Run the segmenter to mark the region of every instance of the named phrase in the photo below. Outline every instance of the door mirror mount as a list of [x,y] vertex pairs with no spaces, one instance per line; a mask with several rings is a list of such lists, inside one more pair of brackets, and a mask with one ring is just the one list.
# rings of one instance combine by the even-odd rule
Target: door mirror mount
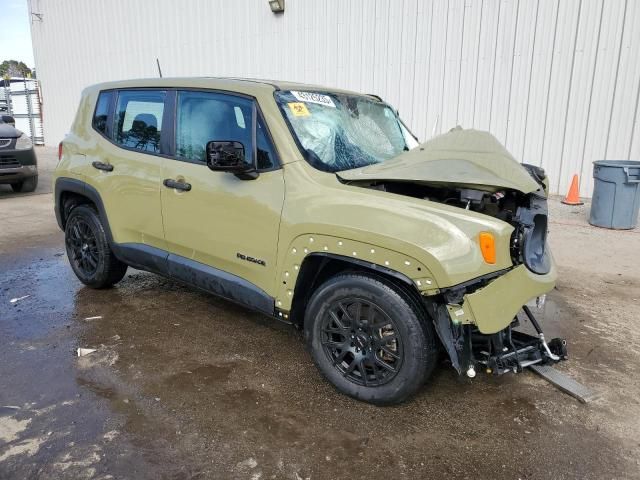
[[236,141],[211,141],[206,144],[206,152],[207,166],[213,171],[223,171],[233,173],[239,178],[245,180],[249,180],[257,178],[259,174],[253,165],[245,161],[245,149],[243,143]]

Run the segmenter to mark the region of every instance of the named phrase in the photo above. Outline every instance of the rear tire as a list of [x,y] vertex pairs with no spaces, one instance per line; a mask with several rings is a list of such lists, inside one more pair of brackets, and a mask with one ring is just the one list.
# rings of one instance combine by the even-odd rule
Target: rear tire
[[416,392],[432,372],[437,360],[437,350],[434,330],[423,311],[403,290],[377,277],[356,273],[337,275],[321,285],[313,295],[308,305],[305,316],[305,335],[315,363],[323,375],[341,392],[360,400],[379,405],[387,405],[400,403]]
[[24,193],[33,192],[37,188],[38,180],[38,175],[30,177],[18,183],[11,184],[13,191],[19,193]]
[[90,287],[97,289],[108,288],[122,279],[126,273],[127,265],[116,258],[109,245],[102,221],[96,211],[88,205],[79,205],[72,210],[66,222],[65,229],[65,240],[67,255],[73,271],[81,282]]

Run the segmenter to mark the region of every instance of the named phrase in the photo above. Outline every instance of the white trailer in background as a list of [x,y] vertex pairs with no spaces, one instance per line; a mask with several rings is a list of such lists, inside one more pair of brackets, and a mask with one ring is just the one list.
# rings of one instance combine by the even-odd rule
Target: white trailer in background
[[44,138],[42,116],[42,106],[39,83],[34,79],[13,77],[7,80],[0,80],[0,112],[14,116],[16,128],[30,136],[36,145],[44,145]]

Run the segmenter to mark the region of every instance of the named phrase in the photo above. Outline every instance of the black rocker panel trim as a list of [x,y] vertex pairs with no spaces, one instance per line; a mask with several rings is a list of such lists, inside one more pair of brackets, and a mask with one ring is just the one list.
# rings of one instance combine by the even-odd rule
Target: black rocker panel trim
[[274,299],[254,284],[240,277],[190,259],[173,254],[169,254],[167,261],[169,276],[194,286],[268,315],[274,315],[275,307]]
[[268,315],[274,315],[275,300],[254,284],[245,280],[240,277],[204,264],[148,245],[133,243],[125,243],[121,244],[112,244],[111,247],[117,258],[131,266],[179,280],[200,289]]
[[120,260],[136,268],[148,271],[176,279],[200,289],[268,315],[274,315],[275,300],[254,284],[245,280],[240,277],[204,264],[151,246],[135,243],[124,243],[122,244],[111,244],[111,248]]
[[116,257],[123,262],[135,268],[167,276],[168,272],[167,258],[169,253],[161,249],[144,244],[134,243],[119,243],[111,242],[110,246]]

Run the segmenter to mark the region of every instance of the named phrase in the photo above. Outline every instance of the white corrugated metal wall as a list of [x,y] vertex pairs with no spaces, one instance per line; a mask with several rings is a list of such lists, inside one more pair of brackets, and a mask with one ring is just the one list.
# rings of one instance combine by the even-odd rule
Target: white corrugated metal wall
[[492,131],[520,160],[546,167],[554,192],[565,192],[573,173],[581,173],[581,193],[588,196],[592,192],[591,165],[592,160],[640,158],[640,123],[637,118],[640,87],[640,0],[286,0],[285,14],[272,15],[266,0],[143,0],[29,0],[31,11],[42,17],[33,16],[32,31],[37,72],[43,86],[46,144],[55,145],[63,137],[73,118],[82,87],[105,80],[157,76],[155,57],[159,58],[165,76],[238,76],[285,79],[336,86],[379,95],[399,109],[402,116],[422,140],[457,125]]

